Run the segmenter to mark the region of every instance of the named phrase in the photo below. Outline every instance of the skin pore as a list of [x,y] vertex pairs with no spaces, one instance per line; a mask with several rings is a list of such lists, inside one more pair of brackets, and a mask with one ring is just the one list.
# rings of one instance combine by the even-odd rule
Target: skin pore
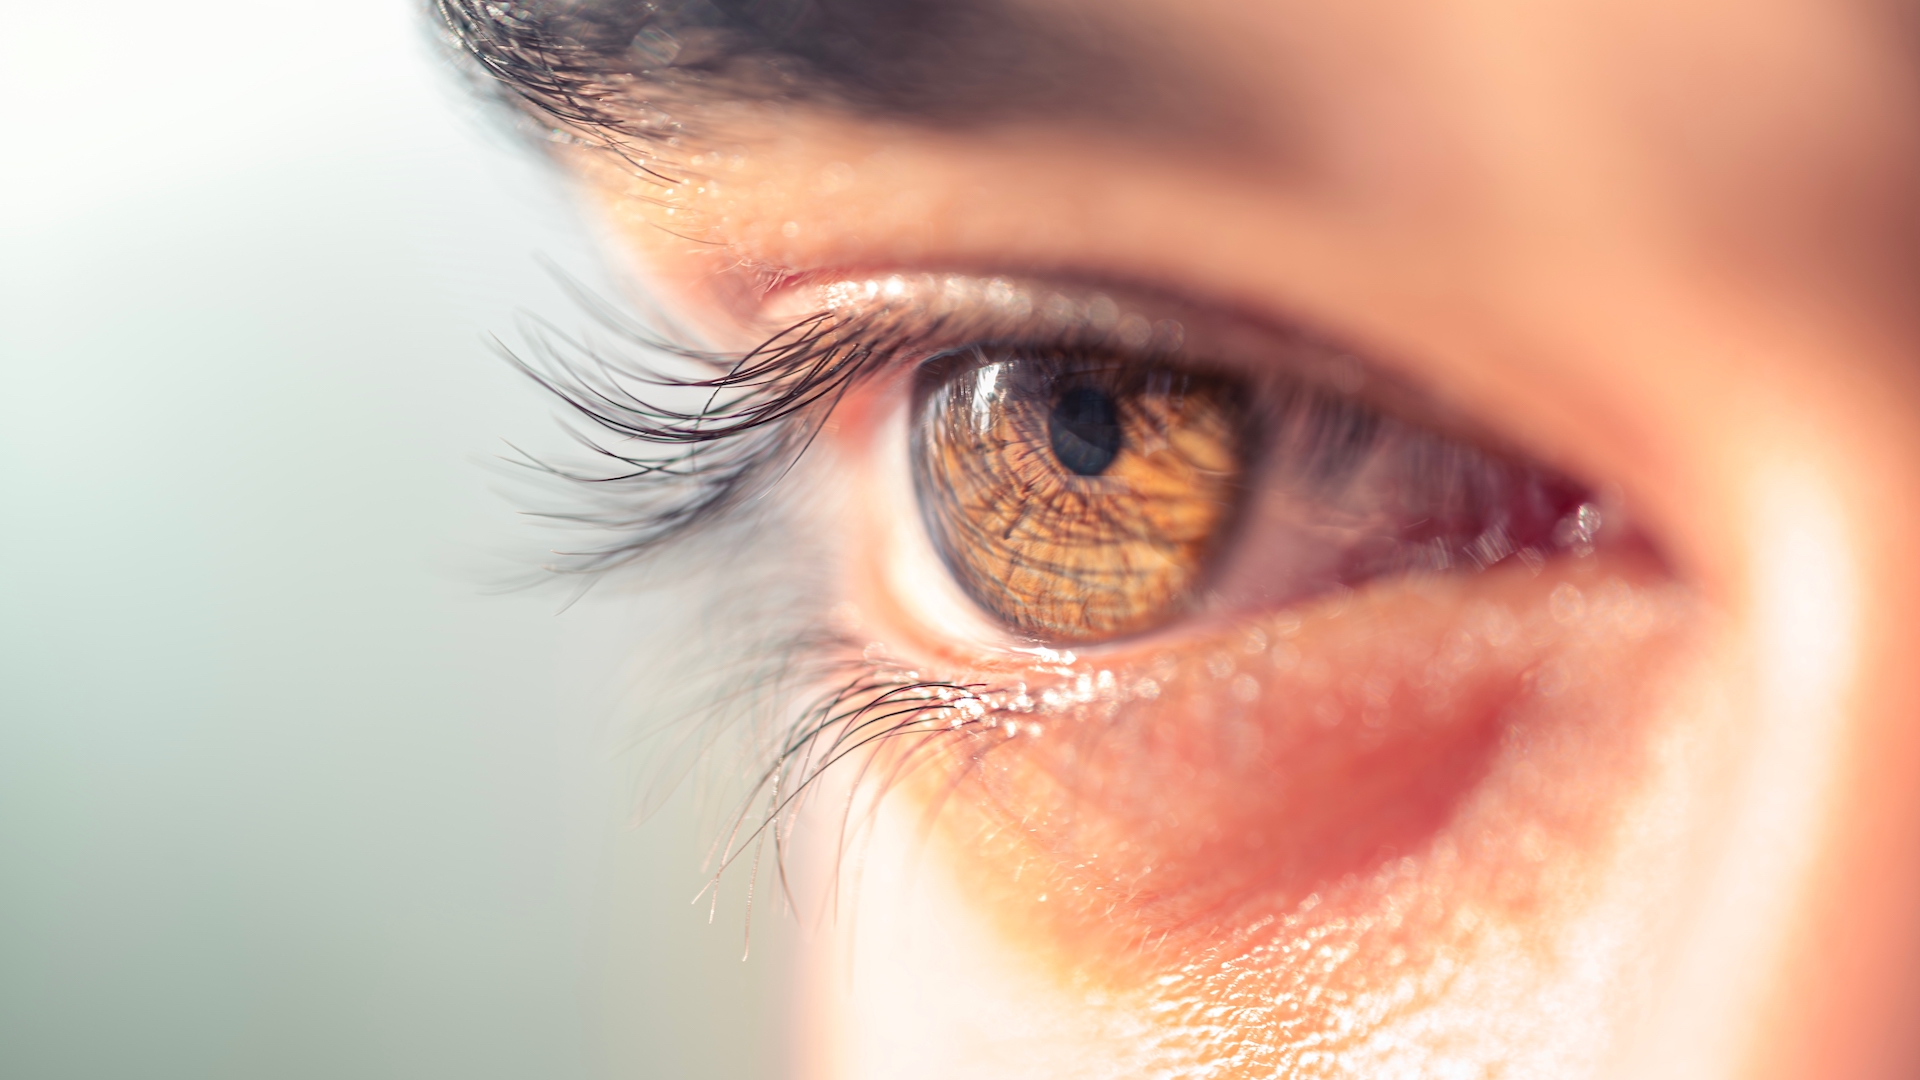
[[804,1071],[817,1077],[1334,1076],[1904,1077],[1920,1073],[1920,783],[1920,677],[1911,661],[1920,578],[1907,538],[1920,532],[1920,326],[1913,318],[1920,93],[1906,12],[1888,3],[1451,0],[1284,3],[1031,0],[1025,10],[1081,64],[1139,63],[1141,92],[1072,92],[1039,45],[1002,74],[1037,104],[1026,110],[956,82],[964,113],[678,87],[659,98],[684,124],[650,175],[592,145],[559,151],[667,305],[719,343],[746,348],[833,283],[950,272],[1135,288],[1243,319],[1309,327],[1532,459],[1609,491],[1644,544],[1466,576],[1374,580],[1346,593],[1058,654],[1022,652],[954,592],[907,511],[903,378],[875,378],[843,401],[814,466],[846,479],[823,507],[847,539],[836,579],[863,636],[929,676],[1057,693],[975,768],[959,749],[894,788],[865,849],[857,910],[815,944],[801,1026]]

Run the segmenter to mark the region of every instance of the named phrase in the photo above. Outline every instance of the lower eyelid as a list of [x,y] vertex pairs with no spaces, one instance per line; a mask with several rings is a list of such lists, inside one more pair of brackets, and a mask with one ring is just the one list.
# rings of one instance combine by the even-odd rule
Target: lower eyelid
[[[1122,986],[1146,985],[1161,959],[1205,953],[1279,918],[1298,929],[1304,903],[1325,919],[1377,919],[1381,904],[1411,889],[1433,902],[1524,906],[1568,884],[1543,880],[1497,898],[1483,881],[1523,843],[1551,850],[1597,851],[1623,791],[1632,789],[1646,739],[1640,706],[1685,656],[1698,622],[1692,598],[1652,564],[1629,556],[1563,564],[1549,573],[1388,583],[1305,613],[1248,621],[1169,648],[1117,651],[1102,659],[1014,667],[1003,658],[967,672],[934,673],[1025,692],[988,697],[998,707],[939,745],[940,768],[924,770],[906,797],[940,804],[940,827],[980,903],[1027,947]],[[1141,954],[1141,940],[1172,936],[1164,954]]]

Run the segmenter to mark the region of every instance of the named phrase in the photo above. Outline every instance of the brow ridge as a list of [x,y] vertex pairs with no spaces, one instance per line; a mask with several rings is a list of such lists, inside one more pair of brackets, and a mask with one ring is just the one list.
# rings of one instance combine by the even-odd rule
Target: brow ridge
[[1062,124],[1091,121],[1145,134],[1216,127],[1231,96],[1178,55],[1103,7],[1042,7],[1013,0],[547,0],[513,5],[477,0],[432,0],[455,45],[519,106],[569,125],[646,140],[671,137],[701,106],[727,102],[790,102],[881,120],[948,128],[1033,120]]

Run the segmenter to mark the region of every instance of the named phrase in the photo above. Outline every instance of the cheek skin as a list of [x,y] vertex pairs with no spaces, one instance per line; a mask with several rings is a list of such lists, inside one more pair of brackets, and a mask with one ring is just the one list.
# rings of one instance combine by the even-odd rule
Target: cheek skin
[[[1035,995],[1023,1016],[1059,1009],[1060,1036],[975,1033],[1023,1060],[994,1062],[992,1075],[1096,1075],[1123,1064],[1037,1067],[1045,1045],[1126,1038],[1134,1069],[1203,1068],[1211,1076],[1386,1076],[1541,1059],[1547,1075],[1576,1075],[1602,1058],[1639,971],[1622,927],[1653,928],[1640,887],[1684,815],[1639,813],[1673,793],[1672,693],[1708,652],[1709,620],[1692,596],[1643,558],[1623,553],[1464,577],[1383,583],[1299,612],[1253,619],[1171,647],[1123,649],[1041,670],[982,660],[963,678],[1012,691],[1023,684],[1031,706],[1002,694],[999,723],[976,736],[952,735],[884,805],[943,855],[872,854],[870,864],[938,865],[941,898],[862,904],[862,932],[886,938],[895,913],[951,907],[939,935],[969,920],[983,943],[963,957],[922,958],[952,976],[930,991],[966,1010],[966,966],[996,964],[983,985]],[[1515,1040],[1517,994],[1543,1005],[1529,1022],[1563,1027]],[[895,957],[861,977],[884,984],[916,969]]]
[[[1148,657],[1118,655],[1099,659],[1090,701],[1027,713],[1028,734],[950,749],[966,765],[980,832],[1004,840],[1009,857],[1050,866],[1062,875],[1050,912],[1081,902],[1107,925],[1141,941],[1211,936],[1217,926],[1291,910],[1309,895],[1428,848],[1477,789],[1506,782],[1537,741],[1578,725],[1605,741],[1633,738],[1616,697],[1672,648],[1681,599],[1647,575],[1568,566],[1565,576],[1509,571],[1498,581],[1397,583],[1295,617],[1271,618]],[[1578,833],[1584,822],[1553,822],[1553,833]],[[1076,697],[1077,675],[1054,693]],[[1596,838],[1580,833],[1563,838],[1587,847]],[[1595,776],[1569,778],[1592,789]]]

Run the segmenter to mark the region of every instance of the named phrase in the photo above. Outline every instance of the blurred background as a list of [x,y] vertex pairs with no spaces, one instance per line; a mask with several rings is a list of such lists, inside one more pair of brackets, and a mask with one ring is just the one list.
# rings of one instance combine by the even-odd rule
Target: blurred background
[[711,823],[686,797],[634,828],[635,766],[620,749],[647,680],[643,631],[663,624],[657,600],[611,588],[562,613],[561,591],[493,595],[490,588],[548,539],[518,519],[486,464],[508,438],[538,442],[550,432],[548,403],[487,351],[485,334],[511,331],[517,308],[573,320],[541,257],[592,280],[596,259],[554,179],[495,129],[448,74],[407,0],[9,3],[0,40],[0,82],[8,107],[0,206],[0,1075],[13,1080],[101,1078],[760,1078],[780,1075],[786,925],[758,917],[745,963],[738,888],[713,920],[692,904]]

